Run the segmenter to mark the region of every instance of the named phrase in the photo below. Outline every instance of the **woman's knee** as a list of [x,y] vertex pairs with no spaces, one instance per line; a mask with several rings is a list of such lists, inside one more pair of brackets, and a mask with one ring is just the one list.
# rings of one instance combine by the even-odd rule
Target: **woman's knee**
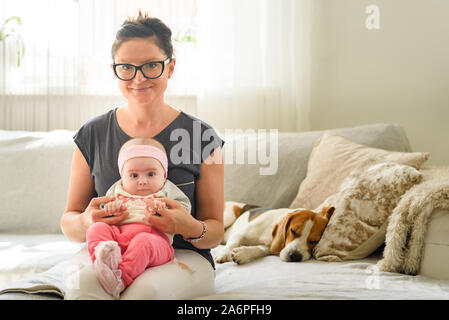
[[[214,284],[215,272],[209,262],[203,257],[197,253],[191,250],[175,250],[175,256],[174,260],[163,265],[147,269],[146,271],[136,278],[134,282],[122,293],[121,299],[145,300],[160,299],[189,299],[213,294]],[[64,276],[65,299],[70,300],[74,299],[83,300],[94,299],[105,300],[114,299],[106,293],[97,279],[93,267],[85,247],[73,257],[68,268],[65,278]]]
[[210,263],[203,257],[197,253],[191,250],[175,250],[175,256],[174,260],[163,265],[152,267],[148,269],[135,279],[133,283],[122,293],[121,299],[125,300],[129,299],[136,300],[169,299],[189,299],[209,295],[213,292],[215,273]]
[[93,268],[93,265],[85,265],[73,274],[72,273],[71,279],[65,279],[64,284],[66,288],[65,297],[66,300],[113,300],[113,297],[107,294],[97,279],[96,275]]
[[114,299],[106,293],[97,279],[94,269],[86,248],[82,248],[76,255],[72,257],[64,273],[63,283],[65,290],[65,300],[107,300]]

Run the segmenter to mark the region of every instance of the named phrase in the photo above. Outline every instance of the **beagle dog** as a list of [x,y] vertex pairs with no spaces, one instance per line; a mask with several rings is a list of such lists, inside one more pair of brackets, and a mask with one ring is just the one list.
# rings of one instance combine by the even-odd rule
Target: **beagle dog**
[[[310,259],[312,255],[312,250],[319,241],[335,209],[334,207],[324,207],[321,212],[317,213],[306,209],[289,209],[285,208],[279,209],[264,209],[253,206],[253,208],[247,210],[236,218],[234,223],[225,231],[225,238],[226,244],[223,250],[215,254],[214,258],[217,263],[221,263],[233,261],[239,264],[244,264],[268,255],[279,255],[282,260],[287,262],[302,261]],[[243,210],[243,206],[239,207]]]

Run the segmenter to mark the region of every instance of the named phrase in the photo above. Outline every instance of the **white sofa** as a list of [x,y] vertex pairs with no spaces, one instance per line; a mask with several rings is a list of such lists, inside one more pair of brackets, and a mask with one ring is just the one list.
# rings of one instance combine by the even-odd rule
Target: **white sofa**
[[[64,292],[60,265],[85,245],[68,241],[61,233],[59,226],[60,217],[64,210],[73,148],[72,131],[30,132],[0,130],[0,177],[1,181],[0,204],[0,299],[62,299]],[[276,256],[269,256],[245,265],[238,265],[232,262],[216,265],[215,291],[212,295],[196,299],[449,299],[449,238],[443,236],[449,234],[449,210],[438,210],[430,218],[428,230],[424,242],[424,252],[419,275],[414,276],[391,272],[380,272],[376,265],[382,257],[383,246],[366,258],[339,262],[326,262],[313,259],[298,263],[284,263]],[[300,133],[279,133],[278,145],[277,172],[272,175],[260,175],[260,169],[268,165],[247,164],[225,164],[225,200],[249,203],[272,208],[288,207],[295,197],[299,187],[306,175],[309,156],[314,144],[324,132],[315,131]],[[351,128],[335,129],[336,132],[358,143],[372,147],[407,152],[411,149],[404,130],[397,125],[376,124]],[[242,136],[224,137],[228,148],[236,146],[229,142],[246,138]],[[240,150],[234,149],[235,153],[248,151],[247,145]],[[28,290],[37,294],[24,294]],[[440,261],[442,253],[447,255]],[[220,246],[212,250],[221,250]]]

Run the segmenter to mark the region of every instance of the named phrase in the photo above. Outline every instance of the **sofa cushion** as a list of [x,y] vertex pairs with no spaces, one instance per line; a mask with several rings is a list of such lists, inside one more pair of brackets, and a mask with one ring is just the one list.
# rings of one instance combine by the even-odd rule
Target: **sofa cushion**
[[401,196],[414,185],[422,180],[422,174],[414,167],[388,162],[374,165],[366,169],[355,169],[342,183],[338,192],[325,200],[317,210],[327,206],[334,206],[335,210],[321,239],[315,248],[313,254],[316,259],[327,261],[338,261],[365,258],[377,249],[385,240],[386,230],[389,216],[399,201]]
[[[225,200],[254,204],[267,208],[288,208],[297,194],[300,184],[306,176],[308,159],[315,143],[323,135],[324,131],[294,132],[293,133],[279,132],[276,154],[277,169],[274,174],[262,175],[260,169],[269,166],[261,164],[258,158],[255,164],[250,163],[245,159],[244,163],[239,163],[235,160],[237,152],[247,157],[251,150],[249,134],[227,134],[223,137],[226,142],[224,146],[225,164],[225,176],[224,180]],[[394,151],[409,152],[411,148],[403,128],[394,124],[372,124],[347,128],[340,128],[333,131],[355,142],[371,147]],[[257,134],[258,138],[252,138],[253,142],[260,144],[269,142],[263,136]],[[266,147],[267,155],[271,149]],[[228,156],[232,161],[227,160],[225,156]]]
[[60,219],[64,211],[66,202],[72,155],[74,146],[72,137],[75,132],[62,130],[47,132],[0,131],[0,175],[2,182],[2,189],[0,193],[0,202],[2,206],[0,213],[0,232],[35,233],[60,233]]
[[369,147],[363,145],[352,141],[332,131],[326,131],[316,144],[309,158],[306,177],[299,187],[298,194],[290,205],[290,208],[305,208],[314,209],[318,206],[328,197],[336,193],[343,180],[355,169],[363,169],[374,164],[387,161],[412,166],[418,170],[429,157],[429,153],[425,152],[407,152],[387,151],[382,149]]

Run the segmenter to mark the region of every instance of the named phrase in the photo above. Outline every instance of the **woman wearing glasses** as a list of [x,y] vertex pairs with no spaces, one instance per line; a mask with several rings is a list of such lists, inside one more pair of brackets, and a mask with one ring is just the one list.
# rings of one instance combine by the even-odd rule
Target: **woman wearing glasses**
[[[105,195],[110,186],[120,178],[116,164],[120,146],[131,138],[142,137],[153,137],[162,143],[167,151],[169,174],[167,178],[181,189],[188,197],[192,205],[191,213],[175,201],[167,201],[168,208],[150,217],[148,222],[161,232],[174,234],[175,259],[167,264],[146,270],[122,293],[121,299],[186,299],[211,294],[214,284],[214,262],[209,250],[221,242],[223,234],[224,173],[221,150],[224,143],[209,125],[165,103],[164,96],[168,82],[175,69],[171,39],[171,31],[159,20],[140,13],[137,18],[126,20],[118,32],[112,47],[112,69],[121,93],[128,101],[127,106],[115,109],[92,119],[82,126],[74,137],[76,146],[73,156],[66,210],[61,220],[61,227],[67,238],[73,241],[85,242],[87,228],[95,222],[104,222],[111,225],[118,224],[129,215],[127,210],[108,218],[101,206],[114,199]],[[66,299],[113,299],[104,291],[96,277],[86,249],[82,250],[72,259],[70,283],[66,283]]]

